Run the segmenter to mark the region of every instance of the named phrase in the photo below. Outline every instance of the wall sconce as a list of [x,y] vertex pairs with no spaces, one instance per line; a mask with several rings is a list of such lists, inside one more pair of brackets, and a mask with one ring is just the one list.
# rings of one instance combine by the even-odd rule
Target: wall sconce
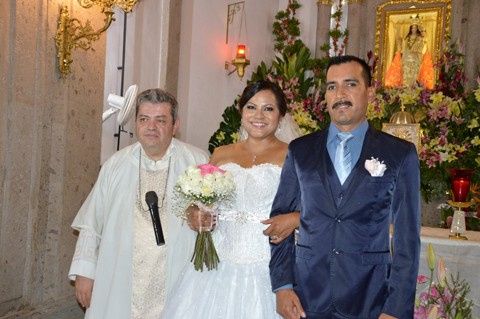
[[[238,76],[242,79],[244,75],[246,66],[250,65],[250,60],[246,58],[246,46],[243,44],[238,44],[237,47],[236,53],[236,57],[230,62],[226,61],[225,64],[225,69],[229,71],[228,75],[230,75],[234,72],[237,71]],[[230,65],[232,65],[236,68],[230,71]]]
[[116,5],[126,12],[131,12],[138,0],[77,0],[80,5],[84,8],[89,8],[95,5],[101,6],[101,10],[105,15],[105,25],[96,31],[93,29],[89,20],[86,21],[84,25],[76,18],[71,18],[67,6],[60,7],[60,14],[57,25],[57,32],[55,38],[58,66],[62,77],[66,77],[70,72],[70,66],[72,62],[72,51],[76,48],[80,48],[86,50],[92,49],[92,42],[98,40],[101,34],[108,29],[111,23],[115,20],[113,8]]

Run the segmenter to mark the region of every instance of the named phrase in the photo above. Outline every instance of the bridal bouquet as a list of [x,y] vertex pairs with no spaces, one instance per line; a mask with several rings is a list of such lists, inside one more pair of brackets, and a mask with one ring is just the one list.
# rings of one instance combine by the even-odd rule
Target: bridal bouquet
[[[234,180],[230,173],[210,164],[204,164],[196,166],[191,166],[179,177],[175,189],[180,193],[188,200],[203,210],[214,213],[213,206],[222,200],[226,199],[232,195],[235,188]],[[204,264],[208,270],[216,269],[219,259],[212,240],[211,231],[204,231],[200,230],[197,235],[194,251],[191,261],[193,261],[195,270],[199,271],[203,271]]]

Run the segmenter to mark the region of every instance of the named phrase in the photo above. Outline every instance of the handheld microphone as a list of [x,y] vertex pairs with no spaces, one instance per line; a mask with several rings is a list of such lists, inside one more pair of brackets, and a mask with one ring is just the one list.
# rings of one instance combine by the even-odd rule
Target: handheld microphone
[[145,198],[146,203],[147,203],[152,220],[154,232],[156,240],[157,246],[164,245],[165,241],[160,220],[158,208],[158,198],[157,194],[153,191],[150,191],[146,193]]

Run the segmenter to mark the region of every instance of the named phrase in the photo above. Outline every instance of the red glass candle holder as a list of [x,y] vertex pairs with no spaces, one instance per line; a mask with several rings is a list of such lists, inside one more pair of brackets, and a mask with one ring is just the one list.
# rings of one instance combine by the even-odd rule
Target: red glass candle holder
[[468,195],[470,188],[471,178],[473,173],[473,169],[450,169],[451,179],[451,184],[453,196],[453,202],[467,202]]

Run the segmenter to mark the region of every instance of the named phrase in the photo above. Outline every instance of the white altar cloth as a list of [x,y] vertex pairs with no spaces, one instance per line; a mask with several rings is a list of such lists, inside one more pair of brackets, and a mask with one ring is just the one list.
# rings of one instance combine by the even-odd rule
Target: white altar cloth
[[438,259],[440,256],[444,258],[448,273],[456,275],[458,271],[461,278],[465,279],[470,285],[470,297],[474,303],[473,314],[473,318],[480,318],[480,232],[469,231],[465,234],[468,238],[468,241],[460,240],[452,240],[448,238],[451,232],[447,229],[422,227],[421,234],[421,250],[419,274],[429,275],[429,271],[426,259],[426,248],[430,242],[433,246]]

